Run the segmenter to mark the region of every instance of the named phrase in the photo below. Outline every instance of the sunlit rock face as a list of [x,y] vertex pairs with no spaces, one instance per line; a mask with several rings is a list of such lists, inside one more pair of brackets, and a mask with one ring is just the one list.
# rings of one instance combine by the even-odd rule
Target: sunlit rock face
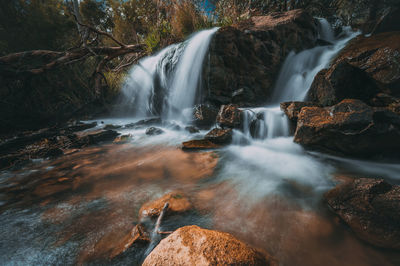
[[303,107],[298,116],[297,128],[295,134],[294,141],[308,147],[337,152],[346,154],[362,156],[372,156],[378,154],[395,155],[397,150],[400,146],[400,116],[384,108],[372,108],[359,100],[347,99],[334,106],[325,108],[319,107]]
[[277,262],[268,255],[260,252],[250,247],[244,243],[238,240],[229,234],[216,231],[203,229],[197,226],[187,226],[179,229],[165,239],[161,241],[159,245],[153,250],[145,260],[143,265],[165,265],[166,263],[170,265],[277,265]]
[[314,46],[317,39],[317,23],[310,15],[300,9],[287,12],[276,13],[266,16],[256,16],[238,25],[230,27],[224,27],[218,30],[210,44],[209,55],[204,64],[203,87],[203,97],[205,101],[218,105],[230,103],[236,103],[243,106],[252,106],[262,104],[271,96],[272,90],[281,65],[290,51],[300,51]]

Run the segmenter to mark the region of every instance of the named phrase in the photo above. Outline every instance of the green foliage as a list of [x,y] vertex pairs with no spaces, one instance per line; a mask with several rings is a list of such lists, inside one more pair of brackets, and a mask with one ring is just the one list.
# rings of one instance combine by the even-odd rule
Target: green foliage
[[108,87],[108,91],[107,96],[109,96],[111,98],[117,95],[119,92],[127,75],[125,72],[117,72],[109,71],[104,73],[105,79],[106,77]]

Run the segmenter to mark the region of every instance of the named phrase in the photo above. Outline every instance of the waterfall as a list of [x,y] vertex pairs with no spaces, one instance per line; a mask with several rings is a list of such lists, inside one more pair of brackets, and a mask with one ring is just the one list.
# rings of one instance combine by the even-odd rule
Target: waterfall
[[332,59],[337,55],[340,50],[344,48],[348,41],[358,35],[358,32],[352,32],[345,29],[342,35],[335,39],[331,26],[325,19],[318,19],[319,25],[319,37],[333,44],[330,45],[318,46],[298,53],[290,52],[284,62],[278,77],[271,100],[267,107],[263,108],[244,108],[244,120],[243,133],[247,138],[260,139],[267,139],[288,136],[289,132],[288,120],[286,116],[280,109],[279,104],[286,101],[302,101],[305,99],[309,89],[317,73],[321,70],[328,67]]
[[198,89],[200,85],[203,62],[207,52],[212,37],[218,28],[208,29],[196,33],[184,42],[166,47],[158,53],[140,60],[138,64],[131,70],[122,90],[124,100],[123,104],[133,109],[134,116],[139,117],[160,116],[164,119],[168,119],[185,120],[185,109],[193,107]]

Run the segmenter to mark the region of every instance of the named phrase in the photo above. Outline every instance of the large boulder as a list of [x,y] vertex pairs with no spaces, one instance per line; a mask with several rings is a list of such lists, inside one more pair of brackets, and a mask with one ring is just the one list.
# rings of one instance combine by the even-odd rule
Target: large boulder
[[315,46],[317,39],[317,24],[311,15],[302,10],[291,10],[293,11],[275,13],[265,16],[255,16],[235,26],[223,27],[218,30],[210,44],[209,54],[204,63],[203,100],[214,104],[218,106],[223,104],[234,103],[244,106],[253,106],[265,103],[272,92],[276,78],[283,62],[290,51],[299,51]]
[[359,100],[351,99],[347,99],[331,107],[303,107],[299,113],[297,126],[295,134],[294,141],[307,147],[336,152],[344,154],[362,156],[370,156],[379,154],[390,155],[398,155],[398,150],[400,147],[400,116],[397,114],[385,108],[372,108]]
[[145,260],[143,266],[152,265],[277,265],[276,261],[270,256],[254,249],[230,235],[230,234],[217,231],[203,229],[197,226],[185,226],[177,230],[172,234],[161,241]]
[[377,94],[382,93],[395,97],[400,97],[400,32],[391,32],[378,34],[371,37],[365,37],[361,36],[350,42],[348,46],[342,51],[334,61],[331,67],[318,73],[308,93],[308,100],[323,105],[327,106],[335,104],[346,98],[352,98],[359,99],[369,104],[374,105],[375,103],[374,99]]
[[324,195],[328,204],[339,217],[348,224],[358,237],[371,244],[380,247],[400,250],[400,186],[393,186],[381,179],[363,178],[359,178],[340,185]]

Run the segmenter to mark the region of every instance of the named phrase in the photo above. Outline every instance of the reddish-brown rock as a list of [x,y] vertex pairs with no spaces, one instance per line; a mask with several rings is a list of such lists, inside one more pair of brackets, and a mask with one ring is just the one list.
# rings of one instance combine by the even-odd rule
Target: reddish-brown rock
[[222,105],[219,111],[217,118],[217,122],[220,126],[224,127],[233,128],[240,128],[242,125],[243,116],[243,112],[239,109],[237,105],[231,104],[227,105]]
[[181,213],[188,211],[192,209],[192,205],[187,197],[183,192],[177,191],[173,191],[153,201],[146,203],[140,208],[139,213],[139,218],[150,217],[158,217],[160,214],[165,204],[165,203],[169,202],[169,206],[166,215],[170,215],[174,214]]
[[398,155],[398,150],[400,147],[400,119],[399,115],[384,108],[372,108],[359,100],[347,99],[331,107],[303,107],[299,115],[294,141],[307,147],[353,155],[366,156],[372,156],[377,154],[392,155]]
[[328,204],[336,214],[348,224],[358,237],[371,244],[380,247],[400,250],[400,186],[393,186],[381,179],[363,178],[359,178],[340,185],[325,194],[325,198]]
[[297,123],[298,116],[300,112],[303,107],[313,107],[318,106],[317,104],[310,102],[298,102],[295,101],[291,102],[284,102],[280,104],[280,107],[282,111],[286,114],[290,121]]
[[182,143],[182,149],[185,150],[197,150],[212,149],[216,149],[221,147],[221,145],[219,145],[210,141],[211,140],[202,139],[200,140],[192,140],[185,142]]
[[377,93],[384,93],[391,96],[400,97],[400,32],[388,32],[367,37],[361,36],[350,42],[334,61],[331,67],[318,73],[308,93],[308,99],[313,102],[326,106],[335,104],[346,98],[360,99],[367,103],[374,105],[376,101],[373,99]]
[[228,233],[204,229],[197,226],[187,226],[177,229],[173,234],[162,240],[159,244],[149,255],[145,260],[143,266],[152,265],[277,265],[277,262],[270,256],[254,249],[250,247],[246,244],[238,240]]
[[205,139],[217,144],[229,144],[232,140],[233,131],[231,128],[223,129],[219,128],[215,128],[213,129],[205,135]]

